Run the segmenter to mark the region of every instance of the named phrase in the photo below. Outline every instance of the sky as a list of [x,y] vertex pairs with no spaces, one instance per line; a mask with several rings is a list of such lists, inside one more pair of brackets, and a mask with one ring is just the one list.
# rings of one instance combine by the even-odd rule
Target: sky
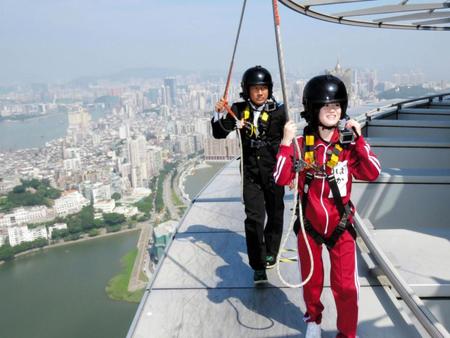
[[[243,1],[238,0],[0,0],[0,84],[39,82],[65,82],[79,77],[108,75],[125,69],[146,67],[203,72],[217,72],[226,75],[230,61]],[[338,57],[343,68],[376,69],[381,79],[389,79],[394,72],[423,71],[426,80],[450,80],[450,32],[406,31],[352,27],[324,22],[298,14],[280,4],[282,44],[284,50],[286,71],[306,78],[335,66]],[[237,73],[253,65],[260,64],[274,71],[278,69],[271,0],[248,0],[234,68]]]

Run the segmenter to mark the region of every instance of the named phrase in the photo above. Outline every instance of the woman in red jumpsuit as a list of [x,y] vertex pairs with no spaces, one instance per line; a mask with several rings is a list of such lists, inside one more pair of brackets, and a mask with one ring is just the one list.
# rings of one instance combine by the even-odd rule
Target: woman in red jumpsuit
[[[303,98],[304,111],[302,115],[308,124],[305,128],[304,135],[297,138],[301,151],[303,161],[309,164],[300,171],[298,191],[303,213],[308,241],[311,247],[314,261],[314,271],[311,279],[303,288],[306,311],[304,319],[308,324],[306,338],[321,337],[320,325],[324,308],[320,300],[323,288],[324,272],[322,257],[322,249],[325,244],[330,256],[331,268],[330,274],[331,286],[337,309],[337,337],[356,337],[358,314],[358,294],[359,288],[357,271],[355,233],[352,223],[353,206],[349,203],[353,178],[369,181],[376,180],[381,170],[380,163],[361,134],[361,127],[357,121],[347,118],[346,113],[348,98],[344,83],[336,77],[329,75],[316,76],[308,82],[304,89]],[[280,144],[274,178],[277,185],[290,185],[295,177],[294,160],[299,158],[292,141],[296,134],[296,125],[290,120],[285,126],[283,139]],[[298,239],[298,250],[300,258],[302,279],[307,277],[310,271],[310,259],[303,236],[299,234]],[[298,234],[299,220],[297,216],[296,228]]]

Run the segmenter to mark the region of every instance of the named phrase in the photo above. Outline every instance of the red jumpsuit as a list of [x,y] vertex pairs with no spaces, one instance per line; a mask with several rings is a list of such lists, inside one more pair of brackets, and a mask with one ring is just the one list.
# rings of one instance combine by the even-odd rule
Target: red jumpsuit
[[[334,247],[329,251],[331,266],[330,278],[332,292],[335,300],[337,311],[337,327],[339,331],[338,337],[356,337],[358,314],[358,296],[359,288],[356,257],[356,243],[349,232],[345,231],[339,238]],[[334,172],[344,206],[350,199],[353,178],[369,181],[376,180],[381,170],[380,163],[362,136],[339,153],[339,162],[333,169],[326,167],[327,174]],[[326,178],[319,174],[315,176],[310,185],[306,210],[304,217],[309,220],[313,228],[325,237],[329,237],[340,221],[340,216],[331,192],[329,184]],[[314,272],[309,282],[303,287],[304,299],[307,311],[305,315],[305,321],[320,324],[324,307],[320,300],[321,293],[323,289],[324,271],[322,259],[322,245],[317,244],[309,234],[308,240],[312,250],[314,262]],[[294,143],[289,147],[280,144],[274,176],[275,182],[279,185],[289,185],[295,177],[293,166]],[[314,145],[315,163],[322,168],[329,159],[327,152],[334,149],[334,144],[340,139],[337,129],[329,143],[322,140],[316,134]],[[310,271],[310,259],[303,236],[298,235],[298,249],[301,265],[301,274],[305,279]],[[305,170],[299,174],[299,200],[301,200],[305,178]],[[298,137],[298,143],[303,150],[303,137]]]

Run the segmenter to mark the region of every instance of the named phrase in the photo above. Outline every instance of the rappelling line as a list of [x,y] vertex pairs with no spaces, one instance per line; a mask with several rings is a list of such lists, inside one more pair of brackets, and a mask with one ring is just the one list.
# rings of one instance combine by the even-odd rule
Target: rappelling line
[[236,52],[242,24],[247,0],[244,0],[241,12],[240,20],[239,22],[237,34],[235,41],[234,47],[230,64],[228,73],[227,80],[224,92],[223,97],[225,100],[227,99],[229,87],[231,79],[232,70],[234,65],[234,61]]
[[[227,102],[228,93],[231,80],[231,76],[234,64],[234,61],[238,43],[244,15],[247,0],[244,0],[243,3],[240,19],[236,36],[234,47],[230,64],[227,77],[226,85],[224,90],[223,99]],[[239,121],[236,115],[231,109],[225,101],[225,108],[230,115],[237,121]]]
[[277,48],[278,60],[280,71],[281,85],[284,104],[286,116],[290,119],[288,106],[287,93],[285,83],[286,83],[285,78],[285,73],[284,60],[283,51],[281,45],[280,22],[280,18],[278,10],[278,4],[277,0],[273,0],[273,6],[274,20],[275,32],[276,42]]
[[[290,120],[288,105],[287,93],[285,83],[285,71],[283,53],[281,44],[280,23],[280,18],[278,8],[278,0],[273,0],[273,9],[275,33],[280,74],[282,91],[286,115]],[[306,279],[298,285],[291,284],[285,281],[281,275],[280,270],[280,260],[281,262],[280,254],[278,254],[276,267],[278,275],[282,283],[289,287],[293,288],[302,287],[311,279],[314,268],[314,263],[312,255],[312,252],[306,233],[303,220],[303,211],[300,205],[299,210],[299,218],[301,226],[301,230],[308,252],[310,259],[310,271]],[[292,216],[289,224],[288,231],[280,247],[280,251],[284,249],[289,235],[293,229],[293,226],[295,222],[297,203],[298,203],[298,184],[299,172],[297,169],[296,172],[294,182],[294,195]],[[301,151],[296,137],[294,137],[293,142],[296,150],[299,156],[300,161],[304,162],[301,158]]]
[[[243,3],[240,19],[236,36],[234,47],[230,64],[227,77],[226,86],[225,86],[223,98],[225,102],[224,108],[226,109],[227,113],[231,115],[242,128],[242,122],[237,118],[236,114],[232,111],[227,102],[228,93],[230,84],[232,71],[233,69],[235,56],[240,35],[246,4],[247,0],[244,0]],[[243,182],[244,178],[243,163],[243,149],[242,140],[237,126],[234,128],[236,129],[237,137],[239,141],[240,151],[240,160],[241,182],[241,202],[244,203],[243,192]]]

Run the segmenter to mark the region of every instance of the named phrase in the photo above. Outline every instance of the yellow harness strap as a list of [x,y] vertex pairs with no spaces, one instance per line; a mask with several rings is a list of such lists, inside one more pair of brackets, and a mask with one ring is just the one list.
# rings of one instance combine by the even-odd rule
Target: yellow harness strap
[[[314,149],[314,135],[306,135],[305,138],[305,161],[310,164],[314,164],[315,162]],[[326,164],[331,169],[338,164],[339,160],[339,156],[341,152],[343,149],[341,145],[336,143],[329,159]]]
[[327,166],[332,169],[335,165],[336,166],[339,161],[339,156],[340,152],[344,149],[338,144],[335,144],[335,146],[331,154],[329,161],[327,162]]
[[312,164],[315,162],[314,151],[314,136],[312,135],[306,135],[305,140],[305,161],[310,164]]

